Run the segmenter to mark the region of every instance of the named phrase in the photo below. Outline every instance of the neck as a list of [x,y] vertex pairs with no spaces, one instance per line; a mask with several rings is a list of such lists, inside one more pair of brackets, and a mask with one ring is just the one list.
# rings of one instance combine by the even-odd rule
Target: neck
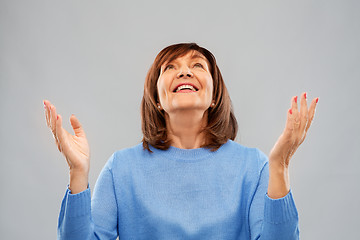
[[201,129],[206,126],[207,122],[207,112],[190,110],[184,110],[182,111],[178,111],[170,116],[167,113],[165,117],[167,126],[168,136],[172,141],[171,146],[184,149],[191,149],[200,148],[205,142],[205,137],[203,133],[201,133]]

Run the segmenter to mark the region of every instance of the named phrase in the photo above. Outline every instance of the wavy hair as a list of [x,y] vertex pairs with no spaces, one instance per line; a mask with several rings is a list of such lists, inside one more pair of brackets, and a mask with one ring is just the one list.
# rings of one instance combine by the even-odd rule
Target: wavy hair
[[237,121],[232,108],[231,100],[214,56],[211,52],[204,48],[199,46],[195,43],[180,43],[178,44],[170,45],[159,52],[149,70],[146,77],[144,85],[144,92],[141,104],[141,114],[143,138],[142,140],[143,148],[151,152],[149,144],[158,149],[167,150],[170,146],[172,141],[168,137],[164,110],[160,110],[157,106],[158,101],[157,82],[160,75],[161,67],[165,62],[170,62],[177,58],[185,55],[191,51],[196,51],[205,56],[209,64],[209,68],[213,81],[213,99],[216,105],[207,109],[207,126],[201,132],[205,132],[205,144],[201,146],[215,151],[230,139],[234,140],[237,134],[238,128]]

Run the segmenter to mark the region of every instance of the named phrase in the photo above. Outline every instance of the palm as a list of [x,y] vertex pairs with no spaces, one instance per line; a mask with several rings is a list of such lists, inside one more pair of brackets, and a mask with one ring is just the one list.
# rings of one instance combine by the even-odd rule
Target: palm
[[47,124],[51,130],[55,139],[56,144],[59,150],[65,157],[69,166],[70,170],[73,169],[81,170],[87,172],[89,171],[89,162],[90,154],[89,145],[84,131],[80,123],[77,118],[73,114],[70,118],[70,121],[75,134],[73,135],[66,131],[62,126],[62,117],[56,113],[56,108],[47,101],[44,101],[45,107],[45,112]]
[[86,165],[89,158],[90,157],[88,141],[87,142],[86,136],[81,136],[72,135],[64,129],[62,129],[65,133],[63,134],[67,137],[64,137],[64,141],[59,143],[59,147],[61,152],[63,153],[66,158],[70,168],[72,169],[76,169],[81,168],[81,167]]
[[292,106],[289,110],[286,124],[285,128],[283,132],[278,139],[271,151],[269,155],[269,159],[277,162],[284,167],[288,167],[291,158],[294,154],[297,149],[302,143],[305,139],[308,129],[309,129],[315,114],[315,109],[318,99],[313,99],[311,103],[309,108],[307,107],[306,94],[302,93],[300,105],[301,107],[299,112],[297,102],[297,97],[293,97],[291,102]]

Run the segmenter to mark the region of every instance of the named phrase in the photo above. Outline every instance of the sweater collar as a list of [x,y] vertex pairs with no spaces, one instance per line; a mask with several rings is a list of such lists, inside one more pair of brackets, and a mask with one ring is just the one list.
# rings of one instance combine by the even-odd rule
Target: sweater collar
[[157,149],[151,145],[149,145],[150,148],[153,152],[169,159],[175,159],[189,161],[199,160],[201,159],[208,158],[215,153],[221,151],[222,148],[224,148],[224,145],[228,145],[231,140],[228,140],[227,143],[223,144],[217,151],[213,152],[212,152],[210,148],[206,148],[186,149],[179,148],[172,146],[171,146],[166,150]]

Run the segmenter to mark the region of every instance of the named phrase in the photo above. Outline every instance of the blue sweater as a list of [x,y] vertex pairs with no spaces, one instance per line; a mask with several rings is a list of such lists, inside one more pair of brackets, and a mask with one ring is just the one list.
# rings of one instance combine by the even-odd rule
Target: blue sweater
[[267,196],[267,190],[269,174],[268,157],[256,148],[249,148],[229,140],[216,151],[212,152],[207,148],[189,149],[180,149],[172,146],[167,150],[160,150],[150,146],[153,153],[143,150],[142,144],[115,152],[106,163],[95,185],[92,200],[90,189],[73,195],[68,188],[62,202],[58,225],[58,239],[74,239],[78,240],[93,239],[116,239],[118,235],[121,240],[160,239],[175,240],[180,239],[233,240],[238,239],[245,240],[249,239],[270,240],[288,240],[299,239],[298,220],[298,215],[291,191],[284,197],[280,199],[272,199]]

